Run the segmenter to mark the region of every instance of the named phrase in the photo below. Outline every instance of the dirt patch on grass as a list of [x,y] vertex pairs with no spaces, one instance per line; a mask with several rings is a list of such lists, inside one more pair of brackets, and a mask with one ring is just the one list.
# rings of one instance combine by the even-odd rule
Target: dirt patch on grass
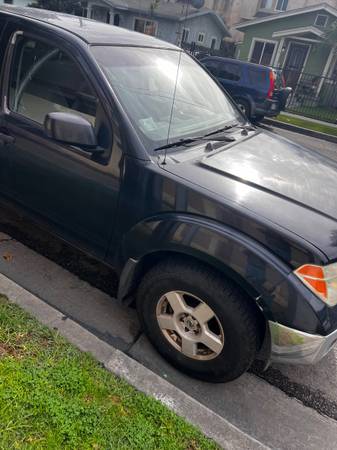
[[16,347],[12,345],[4,343],[0,343],[0,358],[5,357],[11,356],[17,359],[18,359],[23,357],[23,353],[22,349]]

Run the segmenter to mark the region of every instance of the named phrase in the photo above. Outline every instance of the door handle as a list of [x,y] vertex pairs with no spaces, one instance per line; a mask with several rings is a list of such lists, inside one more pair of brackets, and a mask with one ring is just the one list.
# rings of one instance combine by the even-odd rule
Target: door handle
[[9,134],[0,133],[0,143],[4,145],[9,145],[15,143],[15,138],[13,136],[7,135]]

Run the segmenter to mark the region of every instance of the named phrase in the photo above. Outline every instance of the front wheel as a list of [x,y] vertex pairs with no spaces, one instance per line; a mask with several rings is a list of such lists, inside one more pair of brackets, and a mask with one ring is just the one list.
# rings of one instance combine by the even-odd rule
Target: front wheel
[[251,118],[251,122],[254,124],[258,124],[262,122],[264,118],[264,115],[257,115],[253,118]]
[[158,265],[147,273],[140,286],[137,297],[137,308],[144,330],[153,344],[164,357],[180,370],[194,377],[208,381],[221,382],[233,380],[245,372],[253,362],[260,344],[259,318],[254,304],[237,286],[198,264],[169,261]]

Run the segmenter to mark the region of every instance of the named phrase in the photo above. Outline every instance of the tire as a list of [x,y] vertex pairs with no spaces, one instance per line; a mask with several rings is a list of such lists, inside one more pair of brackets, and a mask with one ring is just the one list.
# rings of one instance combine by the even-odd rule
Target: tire
[[243,114],[250,120],[251,118],[251,108],[249,102],[243,99],[237,99],[236,101],[237,105]]
[[262,122],[264,118],[264,115],[258,115],[253,118],[251,118],[251,122],[254,124],[258,124]]
[[[172,259],[159,264],[144,276],[137,293],[137,308],[141,323],[146,334],[162,356],[178,369],[195,378],[213,382],[226,382],[236,379],[250,367],[261,344],[261,319],[254,303],[230,280],[225,280],[211,270],[193,262],[176,261]],[[210,311],[215,314],[212,318]]]

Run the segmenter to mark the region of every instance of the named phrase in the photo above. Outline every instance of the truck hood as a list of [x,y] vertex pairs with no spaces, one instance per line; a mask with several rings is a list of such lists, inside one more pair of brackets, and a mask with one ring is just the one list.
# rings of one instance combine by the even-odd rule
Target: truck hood
[[235,203],[254,212],[257,216],[279,225],[310,243],[323,252],[331,260],[337,257],[337,164],[332,160],[277,135],[267,132],[258,132],[246,139],[239,138],[233,145],[222,148],[210,155],[192,159],[181,160],[177,158],[175,164],[168,164],[166,169],[212,192],[216,196],[221,196],[231,203]]

